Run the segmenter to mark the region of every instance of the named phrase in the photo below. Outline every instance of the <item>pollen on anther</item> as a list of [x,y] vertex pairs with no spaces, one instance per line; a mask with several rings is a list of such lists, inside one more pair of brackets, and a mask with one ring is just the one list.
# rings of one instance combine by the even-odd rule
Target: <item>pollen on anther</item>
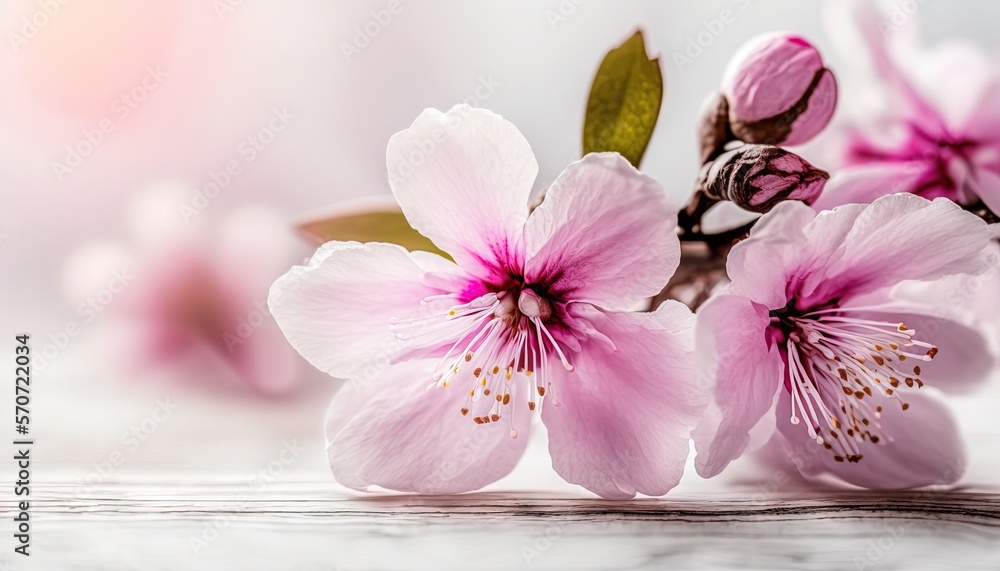
[[902,410],[904,410],[904,411],[908,409],[910,405],[908,404],[910,403],[902,403]]
[[508,405],[511,399],[510,394],[508,393],[503,395],[503,399],[502,401],[504,405]]
[[483,393],[485,396],[489,396],[491,394],[491,390],[487,388],[488,389],[484,389]]
[[464,416],[468,414],[469,410],[468,408],[461,408],[461,414]]
[[540,396],[544,396],[545,394],[545,389],[543,386],[539,386],[538,385],[537,390]]
[[935,357],[938,352],[938,348],[937,347],[933,347],[928,350],[926,355],[931,359]]
[[500,416],[498,414],[494,414],[491,416],[491,420],[494,422],[496,422],[500,420]]
[[913,372],[914,370],[914,374],[919,376],[921,374],[921,370],[920,366],[915,366]]
[[496,375],[497,374],[499,373],[500,367],[497,365],[495,365],[492,370],[492,374]]
[[529,402],[528,404],[529,410],[535,410],[536,406],[536,403],[534,402]]
[[502,402],[503,398],[503,395],[499,394],[497,394],[496,397],[496,401],[498,402]]
[[465,360],[466,362],[470,362],[471,361],[473,357],[473,353],[471,352],[467,352],[465,355]]
[[473,373],[476,378],[480,377],[482,373],[482,368],[480,367],[478,368],[476,368]]

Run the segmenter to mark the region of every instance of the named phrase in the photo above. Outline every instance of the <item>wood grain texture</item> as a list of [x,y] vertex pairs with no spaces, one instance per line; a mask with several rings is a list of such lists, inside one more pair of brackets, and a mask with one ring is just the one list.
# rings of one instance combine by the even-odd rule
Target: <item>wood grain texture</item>
[[[33,555],[29,563],[11,558],[10,569],[521,569],[952,569],[1000,569],[1000,494],[956,492],[781,494],[752,498],[724,495],[615,502],[535,494],[489,493],[440,498],[391,495],[360,497],[332,491],[328,482],[281,483],[262,488],[224,481],[205,483],[144,480],[140,482],[106,482],[86,495],[70,484],[40,484],[35,492]],[[12,498],[2,502],[5,519],[14,509]]]

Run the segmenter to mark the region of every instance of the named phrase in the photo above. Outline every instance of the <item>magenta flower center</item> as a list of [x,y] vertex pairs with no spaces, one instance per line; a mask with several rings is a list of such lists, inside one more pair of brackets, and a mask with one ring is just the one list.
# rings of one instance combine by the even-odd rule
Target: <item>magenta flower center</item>
[[905,391],[922,387],[920,363],[931,361],[937,352],[937,348],[915,338],[916,330],[907,328],[903,323],[892,323],[851,316],[868,308],[849,308],[833,306],[803,312],[785,309],[772,312],[771,336],[784,344],[787,369],[785,387],[791,397],[791,423],[797,425],[804,419],[810,437],[832,453],[836,461],[859,462],[862,458],[859,444],[868,441],[874,444],[885,444],[892,441],[880,422],[884,403],[895,400],[904,411],[910,407],[904,399]]
[[560,365],[568,371],[574,370],[558,337],[563,326],[556,317],[561,308],[531,286],[518,284],[506,289],[488,292],[462,304],[460,295],[446,294],[425,299],[425,305],[440,305],[442,301],[456,301],[445,312],[435,312],[424,318],[393,322],[392,327],[398,339],[409,340],[429,336],[446,349],[433,373],[434,386],[445,388],[461,382],[469,392],[460,411],[463,416],[475,409],[472,420],[478,424],[497,422],[504,418],[510,422],[511,438],[518,436],[513,426],[512,388],[518,383],[529,391],[529,410],[535,410],[547,394],[554,399],[549,367]]
[[897,148],[888,150],[874,146],[866,141],[856,143],[849,153],[852,161],[857,162],[923,162],[928,166],[912,192],[930,199],[942,197],[964,204],[977,200],[965,194],[966,174],[976,169],[972,157],[980,147],[980,142],[954,136],[948,133],[935,134],[928,132],[916,125],[909,125],[910,134],[906,141]]

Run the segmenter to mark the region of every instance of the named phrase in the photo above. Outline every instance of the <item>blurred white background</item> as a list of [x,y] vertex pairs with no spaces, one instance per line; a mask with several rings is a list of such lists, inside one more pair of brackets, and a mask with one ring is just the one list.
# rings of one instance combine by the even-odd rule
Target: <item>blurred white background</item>
[[[539,186],[550,182],[579,152],[583,113],[592,76],[605,52],[642,27],[652,54],[660,54],[666,87],[665,105],[642,167],[682,202],[698,170],[694,134],[695,113],[703,97],[717,85],[729,56],[746,40],[767,30],[790,28],[816,41],[833,69],[852,65],[852,54],[833,53],[819,3],[788,0],[635,1],[564,0],[456,1],[298,1],[294,2],[69,0],[27,39],[22,18],[38,13],[43,0],[4,0],[0,10],[0,174],[0,355],[12,355],[13,335],[29,331],[38,344],[78,317],[73,274],[66,265],[82,245],[101,239],[130,243],[130,200],[147,186],[171,179],[202,188],[233,159],[242,169],[198,217],[217,222],[247,204],[264,204],[289,221],[305,211],[355,197],[389,194],[384,161],[386,141],[427,107],[446,109],[462,100],[497,111],[515,123],[531,143],[540,163]],[[248,475],[275,459],[285,443],[296,439],[307,450],[281,477],[329,478],[322,449],[322,417],[336,383],[300,367],[304,390],[283,398],[266,398],[247,391],[207,390],[196,385],[152,381],[120,370],[115,344],[110,346],[100,314],[34,379],[33,434],[37,440],[36,478],[83,482],[116,450],[125,456],[110,478],[170,476],[192,481]],[[926,42],[962,35],[995,52],[1000,4],[977,1],[908,0],[916,6]],[[957,400],[974,453],[969,482],[998,483],[995,441],[1000,430],[992,419],[1000,401],[995,397]],[[515,474],[492,489],[556,489],[576,493],[550,472],[542,445],[535,445]],[[179,407],[133,450],[122,437],[168,398]],[[114,127],[71,172],[52,167],[104,120]],[[249,161],[247,139],[269,126],[276,109],[292,117]],[[689,473],[679,492],[712,488]],[[121,96],[141,86],[142,101],[124,101]],[[843,85],[842,103],[851,99],[851,86]],[[726,10],[732,23],[717,25]],[[12,411],[3,407],[4,427]],[[3,389],[3,403],[14,390]]]

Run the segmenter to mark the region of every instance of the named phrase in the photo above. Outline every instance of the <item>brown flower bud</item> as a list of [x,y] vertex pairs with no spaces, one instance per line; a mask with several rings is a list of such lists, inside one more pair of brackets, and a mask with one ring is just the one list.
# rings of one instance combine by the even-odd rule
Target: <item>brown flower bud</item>
[[818,197],[829,178],[829,173],[815,167],[801,157],[789,151],[771,145],[745,145],[723,154],[703,167],[697,186],[700,191],[712,198],[731,201],[743,208],[755,212],[766,213],[783,200],[798,200],[810,203]]
[[700,147],[700,156],[702,164],[706,163],[722,151],[726,143],[733,139],[729,124],[729,111],[728,102],[721,92],[715,92],[704,101],[699,112],[698,135]]

